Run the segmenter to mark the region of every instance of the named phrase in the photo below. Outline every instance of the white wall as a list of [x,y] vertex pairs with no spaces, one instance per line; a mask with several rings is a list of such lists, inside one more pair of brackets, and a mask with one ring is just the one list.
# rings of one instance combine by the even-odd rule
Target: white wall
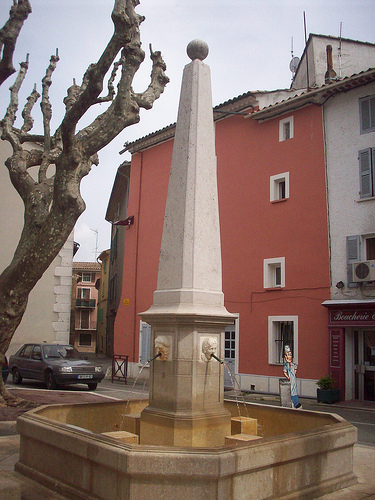
[[[27,308],[23,318],[12,340],[8,355],[13,354],[24,342],[69,342],[71,296],[72,278],[73,234],[72,234],[59,254],[30,294]],[[10,262],[19,239],[23,223],[23,203],[10,181],[8,171],[4,164],[5,160],[11,153],[11,149],[7,142],[0,141],[0,272],[2,272]]]
[[361,201],[359,194],[359,167],[358,154],[359,150],[369,147],[375,147],[375,131],[360,135],[359,98],[375,94],[375,83],[370,84],[338,95],[328,100],[324,106],[324,124],[326,132],[326,154],[328,169],[327,174],[330,224],[332,288],[332,298],[337,299],[351,298],[355,299],[368,298],[369,293],[374,297],[375,293],[367,290],[364,298],[360,288],[349,289],[346,287],[340,292],[335,286],[337,282],[342,281],[347,285],[346,262],[346,236],[375,233],[375,198]]

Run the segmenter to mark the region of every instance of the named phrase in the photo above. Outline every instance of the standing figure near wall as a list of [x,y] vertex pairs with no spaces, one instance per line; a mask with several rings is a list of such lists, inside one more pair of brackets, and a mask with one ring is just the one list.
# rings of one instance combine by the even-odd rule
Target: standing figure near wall
[[292,362],[292,353],[290,348],[287,344],[284,348],[284,360],[285,358],[283,369],[284,376],[290,381],[291,385],[291,397],[294,408],[302,408],[302,407],[299,401],[297,390],[296,373],[298,366]]

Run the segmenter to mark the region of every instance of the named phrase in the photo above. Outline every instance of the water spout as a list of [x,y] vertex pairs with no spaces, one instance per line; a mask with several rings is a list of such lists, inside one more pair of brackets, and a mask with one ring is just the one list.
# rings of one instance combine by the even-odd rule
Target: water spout
[[213,354],[211,354],[211,357],[215,359],[222,364],[224,364],[224,361],[223,361],[215,355]]
[[147,363],[149,363],[156,359],[157,358],[162,356],[162,354],[163,353],[159,352],[158,353],[147,361]]

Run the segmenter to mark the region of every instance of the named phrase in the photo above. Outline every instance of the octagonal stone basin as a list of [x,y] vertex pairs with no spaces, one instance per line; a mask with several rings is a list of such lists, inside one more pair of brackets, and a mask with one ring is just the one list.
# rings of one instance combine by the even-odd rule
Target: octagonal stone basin
[[[357,429],[338,415],[248,403],[246,412],[241,407],[241,414],[258,420],[258,439],[210,448],[171,447],[124,443],[103,433],[120,431],[125,412],[130,415],[139,414],[147,404],[147,400],[85,404],[44,406],[26,413],[17,420],[17,427],[21,437],[20,459],[16,466],[17,471],[72,499],[137,500],[151,498],[201,500],[213,499],[224,500],[312,499],[355,483],[356,477],[353,472],[353,447],[357,439]],[[236,402],[226,401],[225,405],[234,417],[239,416]]]

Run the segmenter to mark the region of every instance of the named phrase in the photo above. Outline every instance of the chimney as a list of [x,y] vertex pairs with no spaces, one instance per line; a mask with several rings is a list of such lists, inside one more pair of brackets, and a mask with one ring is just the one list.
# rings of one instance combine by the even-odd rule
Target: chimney
[[332,45],[328,45],[326,46],[327,64],[327,70],[325,74],[325,83],[331,83],[337,79],[337,75],[333,68]]

